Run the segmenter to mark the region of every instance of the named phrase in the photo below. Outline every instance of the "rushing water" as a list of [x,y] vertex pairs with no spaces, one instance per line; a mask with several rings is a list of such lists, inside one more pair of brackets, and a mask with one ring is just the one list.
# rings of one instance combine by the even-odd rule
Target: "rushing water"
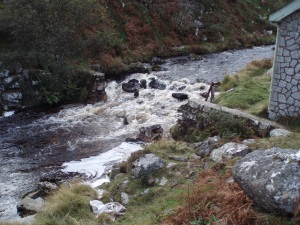
[[[110,81],[106,88],[109,100],[105,103],[99,103],[92,105],[70,105],[63,107],[57,112],[25,112],[0,119],[0,220],[8,220],[18,217],[16,207],[20,197],[26,193],[35,189],[41,177],[46,177],[55,171],[87,173],[93,186],[99,185],[99,180],[107,180],[106,173],[112,164],[128,157],[130,153],[141,148],[138,144],[123,143],[126,138],[136,136],[140,127],[157,124],[161,124],[164,130],[164,136],[169,138],[169,128],[176,123],[179,116],[177,110],[180,105],[186,103],[186,101],[181,102],[171,97],[171,93],[178,92],[187,93],[190,98],[201,98],[200,93],[206,91],[208,86],[201,82],[221,81],[226,74],[231,74],[238,71],[251,61],[255,59],[271,58],[273,53],[272,46],[249,49],[205,55],[203,60],[197,61],[190,61],[185,57],[181,57],[169,59],[162,66],[166,70],[149,74],[133,74],[127,77],[123,82],[133,79],[146,79],[149,84],[150,78],[156,78],[167,85],[167,90],[141,89],[139,97],[135,98],[133,94],[122,91],[122,82]],[[126,115],[129,125],[123,125],[123,115]]]

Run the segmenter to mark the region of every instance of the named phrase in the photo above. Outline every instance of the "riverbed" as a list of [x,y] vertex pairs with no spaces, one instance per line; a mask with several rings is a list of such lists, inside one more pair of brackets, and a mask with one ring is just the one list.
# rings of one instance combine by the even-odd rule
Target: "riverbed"
[[[84,173],[93,187],[108,179],[106,175],[112,164],[125,159],[134,151],[142,148],[141,144],[124,142],[126,138],[134,138],[138,133],[139,128],[159,124],[164,128],[164,138],[170,138],[169,130],[176,122],[180,116],[176,109],[187,101],[179,101],[172,97],[172,93],[177,92],[188,94],[189,98],[203,98],[200,94],[208,90],[208,83],[222,81],[226,74],[232,74],[240,70],[253,60],[259,59],[272,58],[273,54],[273,46],[262,46],[251,49],[240,50],[204,55],[202,60],[191,61],[186,57],[179,57],[167,59],[165,63],[161,65],[164,70],[157,72],[152,72],[148,74],[131,74],[123,82],[109,81],[106,88],[108,98],[107,102],[101,102],[91,105],[67,105],[52,111],[28,111],[6,117],[0,117],[0,221],[12,220],[19,217],[16,208],[21,196],[37,188],[38,181],[54,175],[58,172],[71,176],[78,172]],[[140,80],[145,79],[148,83],[154,78],[166,84],[166,90],[146,89],[141,89],[137,98],[131,93],[125,93],[122,89],[122,83],[134,79]],[[125,125],[123,121],[125,115],[129,124]]]

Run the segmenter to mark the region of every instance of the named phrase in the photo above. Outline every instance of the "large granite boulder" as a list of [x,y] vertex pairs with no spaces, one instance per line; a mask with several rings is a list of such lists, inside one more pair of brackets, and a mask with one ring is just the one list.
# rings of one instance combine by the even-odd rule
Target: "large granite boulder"
[[132,175],[135,177],[142,177],[148,175],[157,170],[161,169],[164,165],[164,160],[154,154],[146,154],[136,160],[132,163],[133,168],[132,171]]
[[258,206],[268,211],[276,213],[293,213],[295,209],[299,204],[300,196],[300,167],[299,163],[300,159],[300,150],[283,149],[277,148],[271,148],[273,149],[261,150],[257,150],[247,155],[236,164],[233,168],[233,176],[235,180],[244,190],[247,195],[251,197]]

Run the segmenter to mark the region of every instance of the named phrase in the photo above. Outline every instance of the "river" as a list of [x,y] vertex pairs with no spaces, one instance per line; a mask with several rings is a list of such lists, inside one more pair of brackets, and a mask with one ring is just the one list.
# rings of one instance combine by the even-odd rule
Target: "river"
[[[187,102],[172,98],[171,93],[180,92],[188,94],[190,98],[202,98],[199,93],[207,91],[208,86],[204,82],[209,83],[213,81],[222,81],[225,75],[237,72],[252,60],[259,59],[271,58],[273,54],[272,46],[262,46],[251,49],[229,51],[205,55],[203,60],[195,61],[190,61],[185,57],[170,58],[162,65],[163,71],[146,74],[132,74],[121,82],[109,81],[106,88],[108,99],[105,103],[101,102],[91,105],[67,105],[55,110],[46,112],[28,111],[6,117],[0,117],[0,222],[18,218],[16,206],[21,196],[37,188],[39,180],[55,176],[72,176],[77,172],[86,174],[92,186],[97,186],[101,182],[107,179],[106,174],[112,164],[122,160],[129,156],[131,152],[142,148],[139,144],[123,142],[127,138],[134,138],[137,134],[139,128],[160,123],[164,130],[164,137],[168,139],[170,127],[175,124],[180,115],[177,111],[178,107]],[[168,85],[165,90],[141,89],[139,97],[135,98],[132,93],[125,93],[122,89],[122,82],[126,82],[131,79],[145,79],[149,83],[152,77]],[[123,115],[127,117],[129,124],[123,125]]]

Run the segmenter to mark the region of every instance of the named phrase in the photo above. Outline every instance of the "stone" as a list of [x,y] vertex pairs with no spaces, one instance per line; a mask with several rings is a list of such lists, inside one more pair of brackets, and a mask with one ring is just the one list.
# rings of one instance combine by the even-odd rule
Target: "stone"
[[189,99],[188,95],[183,93],[172,93],[172,97],[178,99],[180,101],[186,100]]
[[146,89],[147,87],[147,81],[145,79],[141,79],[143,80],[140,80],[141,88],[142,88]]
[[8,77],[4,79],[4,84],[7,84],[11,83],[14,79],[14,77]]
[[200,156],[202,158],[209,156],[212,151],[212,150],[216,148],[216,146],[221,139],[219,136],[215,136],[213,137],[209,137],[205,140],[202,142],[193,144],[192,146],[196,151],[196,155]]
[[162,177],[162,179],[160,181],[159,186],[165,186],[168,181],[169,180],[164,177]]
[[192,54],[189,54],[188,58],[192,61],[204,60],[203,59],[203,57],[195,54],[194,53],[190,53]]
[[142,127],[138,130],[141,132],[138,134],[137,139],[144,142],[151,142],[155,140],[161,139],[163,132],[163,128],[158,124],[147,127]]
[[246,139],[242,141],[242,144],[247,145],[252,144],[256,142],[256,139]]
[[98,200],[93,200],[89,202],[92,208],[93,212],[93,213],[98,215],[102,213],[107,213],[117,215],[123,215],[125,210],[125,207],[121,204],[117,202],[112,202],[105,204],[102,202]]
[[122,90],[126,92],[133,93],[140,88],[140,86],[139,81],[136,82],[132,80],[128,81],[127,83],[123,83],[122,86]]
[[0,78],[4,78],[9,77],[9,70],[4,69],[4,70],[1,71],[3,72],[0,72]]
[[187,162],[189,159],[189,157],[179,156],[169,156],[168,158],[171,160],[183,162]]
[[46,181],[42,182],[39,182],[38,185],[38,189],[43,191],[49,193],[53,191],[58,189],[58,185],[57,184]]
[[153,176],[152,174],[149,174],[147,178],[147,183],[145,183],[149,186],[154,186],[155,185],[157,181]]
[[225,144],[219,148],[212,151],[210,158],[216,162],[222,162],[224,158],[225,159],[230,159],[236,157],[243,157],[249,153],[250,153],[250,150],[248,146],[243,144],[233,143],[235,142],[231,142]]
[[29,196],[25,196],[17,206],[18,213],[21,214],[22,217],[29,215],[32,215],[38,212],[41,212],[42,209],[44,204],[44,200],[40,197],[34,199]]
[[300,167],[299,163],[300,157],[300,150],[283,149],[277,148],[271,148],[273,149],[257,150],[245,156],[244,158],[237,162],[233,169],[233,176],[235,180],[241,187],[249,197],[253,199],[256,204],[265,210],[275,213],[288,213],[292,214],[299,203],[300,197]]
[[144,64],[140,62],[135,62],[137,63],[131,63],[129,66],[129,71],[127,72],[134,73],[149,73],[149,68],[147,68]]
[[123,192],[121,194],[121,202],[123,205],[127,205],[129,202],[129,195],[127,193]]
[[283,129],[274,129],[270,131],[270,137],[278,137],[282,136],[284,137],[290,134],[291,132],[287,130]]
[[139,89],[137,89],[136,91],[135,89],[134,96],[136,99],[139,95]]
[[90,69],[94,71],[99,72],[101,71],[101,65],[99,64],[94,64],[90,66]]
[[154,89],[165,90],[166,88],[166,84],[162,83],[162,82],[157,80],[154,78],[152,78],[149,84],[149,87]]
[[141,177],[149,174],[164,167],[164,160],[157,156],[151,153],[150,154],[146,154],[143,156],[139,158],[132,163],[133,167],[132,171],[132,175],[137,178],[137,177]]
[[20,102],[18,101],[22,99],[22,93],[18,92],[13,92],[15,93],[5,93],[2,95],[3,99],[9,102],[16,103]]
[[160,64],[166,63],[164,62],[166,61],[162,59],[157,57],[153,57],[151,61],[152,63],[153,64],[157,64],[155,65]]
[[170,162],[169,162],[166,167],[169,169],[174,168],[177,164],[178,163]]

